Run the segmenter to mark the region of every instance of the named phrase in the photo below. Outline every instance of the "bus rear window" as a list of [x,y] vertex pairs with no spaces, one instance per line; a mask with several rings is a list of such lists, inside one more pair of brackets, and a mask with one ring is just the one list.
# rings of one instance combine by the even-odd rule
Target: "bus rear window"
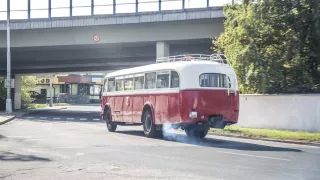
[[[199,79],[200,83],[199,81],[201,87],[211,87],[224,88],[228,88],[228,83],[227,76],[223,74],[215,73],[204,73],[206,74],[201,74]],[[230,88],[230,83],[229,86]]]

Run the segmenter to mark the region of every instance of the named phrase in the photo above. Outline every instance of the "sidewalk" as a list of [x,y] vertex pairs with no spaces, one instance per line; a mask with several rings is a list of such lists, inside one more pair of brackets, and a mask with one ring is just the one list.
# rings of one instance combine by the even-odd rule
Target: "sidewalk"
[[20,117],[24,114],[21,112],[15,112],[11,114],[7,114],[4,112],[0,112],[0,125],[4,124],[12,120],[17,117]]
[[34,112],[45,111],[54,110],[65,109],[69,106],[56,106],[54,107],[48,107],[35,109],[25,110],[19,110],[15,111],[11,114],[7,114],[3,111],[0,111],[0,125],[2,125],[16,118],[18,118],[24,115],[34,113]]

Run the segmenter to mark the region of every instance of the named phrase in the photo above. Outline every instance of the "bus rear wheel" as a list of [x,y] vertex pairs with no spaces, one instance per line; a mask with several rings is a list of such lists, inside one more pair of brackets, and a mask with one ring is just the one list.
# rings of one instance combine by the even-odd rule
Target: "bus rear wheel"
[[117,127],[117,125],[110,121],[111,119],[110,120],[110,115],[109,110],[106,110],[104,114],[104,120],[106,121],[106,125],[109,132],[115,132]]
[[149,109],[148,109],[144,111],[142,116],[142,120],[144,132],[145,136],[150,137],[148,138],[161,137],[162,131],[158,131],[156,130],[156,126],[153,121],[152,118],[152,114]]
[[197,138],[204,138],[207,134],[209,130],[210,129],[202,130],[186,129],[185,130],[185,131],[188,137]]

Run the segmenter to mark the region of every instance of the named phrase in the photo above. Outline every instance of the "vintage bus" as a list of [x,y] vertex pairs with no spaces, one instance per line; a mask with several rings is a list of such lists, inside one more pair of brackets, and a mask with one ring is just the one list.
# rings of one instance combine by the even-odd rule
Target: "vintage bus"
[[118,125],[143,125],[144,134],[148,137],[154,137],[162,134],[162,125],[167,124],[176,129],[180,128],[184,130],[188,136],[202,138],[206,136],[210,127],[217,128],[223,128],[227,125],[237,123],[239,111],[239,94],[236,75],[233,69],[226,58],[220,54],[214,54],[212,55],[183,55],[158,58],[155,64],[147,65],[139,67],[121,70],[108,74],[105,79],[101,115],[106,122],[107,127],[109,131],[114,132]]

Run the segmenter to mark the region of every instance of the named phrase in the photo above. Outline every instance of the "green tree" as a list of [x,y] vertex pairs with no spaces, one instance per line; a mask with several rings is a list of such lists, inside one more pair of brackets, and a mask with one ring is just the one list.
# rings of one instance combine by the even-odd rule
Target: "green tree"
[[280,1],[276,0],[260,1],[254,1],[246,0],[239,4],[232,5],[224,7],[224,13],[226,17],[225,25],[225,32],[217,38],[213,40],[213,47],[215,51],[222,51],[230,59],[239,79],[239,83],[242,93],[295,93],[320,92],[320,73],[319,69],[320,59],[320,21],[319,0],[290,0]]
[[34,90],[34,89],[36,85],[37,81],[36,77],[32,76],[23,76],[21,80],[21,94],[22,106],[25,107],[33,101],[34,99],[30,97],[30,91]]

